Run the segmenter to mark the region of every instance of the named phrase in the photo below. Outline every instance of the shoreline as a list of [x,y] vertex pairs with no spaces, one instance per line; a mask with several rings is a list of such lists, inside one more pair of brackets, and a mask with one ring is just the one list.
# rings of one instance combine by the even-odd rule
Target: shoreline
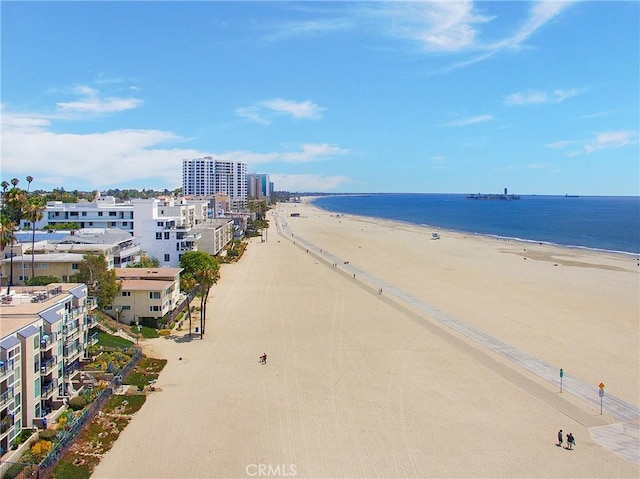
[[[328,197],[356,196],[369,197],[379,195],[384,195],[384,193],[376,194],[362,194],[311,196],[301,198],[301,203],[308,204],[322,210],[330,213],[344,215],[344,214],[383,221],[389,221],[428,228],[466,235],[483,236],[490,238],[518,241],[523,243],[540,244],[545,244],[561,248],[576,249],[624,255],[632,257],[640,262],[640,251],[634,252],[593,247],[581,245],[567,244],[544,240],[531,239],[488,233],[456,229],[425,223],[419,223],[406,220],[374,216],[352,213],[346,213],[326,208],[315,204],[316,200]],[[403,195],[396,193],[385,193],[389,195]],[[558,198],[564,197],[559,195]]]

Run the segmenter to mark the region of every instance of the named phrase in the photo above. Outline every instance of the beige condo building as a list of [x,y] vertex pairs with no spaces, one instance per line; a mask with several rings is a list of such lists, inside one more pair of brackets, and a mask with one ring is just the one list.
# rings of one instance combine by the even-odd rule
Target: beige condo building
[[66,400],[78,394],[73,385],[80,368],[81,361],[87,358],[87,346],[97,343],[97,336],[90,336],[90,330],[97,322],[97,318],[89,313],[96,306],[88,299],[86,284],[57,283],[38,287],[17,287],[0,296],[0,456],[10,450],[15,438],[19,435],[22,429],[41,425],[43,418],[63,407]]

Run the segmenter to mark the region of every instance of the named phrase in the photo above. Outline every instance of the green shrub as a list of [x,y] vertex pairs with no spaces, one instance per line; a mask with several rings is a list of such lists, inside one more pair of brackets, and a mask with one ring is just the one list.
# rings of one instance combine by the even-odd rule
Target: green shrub
[[72,410],[77,411],[83,409],[86,405],[87,403],[85,399],[81,396],[77,396],[77,397],[72,398],[68,401],[68,405]]
[[58,433],[58,431],[53,429],[46,429],[39,432],[38,438],[41,440],[54,441]]

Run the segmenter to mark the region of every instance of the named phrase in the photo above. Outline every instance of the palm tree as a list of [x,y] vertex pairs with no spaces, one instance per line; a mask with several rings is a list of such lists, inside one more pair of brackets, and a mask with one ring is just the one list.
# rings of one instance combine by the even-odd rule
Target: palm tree
[[198,276],[201,291],[201,319],[202,323],[201,325],[202,335],[204,335],[206,327],[206,313],[207,301],[210,290],[213,285],[216,284],[220,277],[219,270],[217,269],[211,269],[203,270]]
[[[3,213],[0,222],[0,251],[3,251],[8,245],[12,245],[15,239],[14,232],[15,228],[15,224],[11,221],[9,217]],[[9,294],[10,290],[10,283],[8,283],[9,288],[6,293]]]
[[181,280],[181,284],[198,285],[201,303],[200,312],[201,318],[200,335],[203,336],[206,328],[206,305],[210,289],[217,282],[220,277],[218,262],[211,256],[204,252],[198,251],[190,251],[183,254],[180,260],[180,265],[183,269]]
[[33,196],[28,199],[25,208],[26,218],[31,222],[32,230],[31,260],[31,278],[35,278],[34,263],[34,256],[36,223],[43,218],[46,207],[43,202],[41,197]]
[[7,191],[9,184],[5,181],[2,182],[2,197],[3,201],[2,210],[2,243],[4,247],[11,245],[10,256],[10,272],[7,293],[10,294],[10,289],[13,284],[13,244],[15,241],[15,230],[19,227],[24,211],[27,198],[27,193],[18,187],[19,179],[13,178],[10,183],[13,187]]

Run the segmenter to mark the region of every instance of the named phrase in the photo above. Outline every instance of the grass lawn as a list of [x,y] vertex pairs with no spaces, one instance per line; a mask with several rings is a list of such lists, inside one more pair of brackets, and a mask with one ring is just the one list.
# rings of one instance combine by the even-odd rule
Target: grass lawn
[[98,330],[98,341],[97,345],[100,346],[122,348],[127,348],[132,346],[133,342],[127,340],[119,337],[108,334]]
[[[150,339],[157,338],[159,337],[157,329],[148,327],[146,326],[141,326],[140,329],[140,335],[145,338]],[[135,331],[135,326],[131,329]]]
[[131,373],[123,380],[124,384],[134,385],[138,387],[139,390],[143,390],[145,386],[149,385],[150,381],[156,380],[159,376],[159,372],[163,369],[166,364],[167,360],[163,359],[146,358],[142,358]]

